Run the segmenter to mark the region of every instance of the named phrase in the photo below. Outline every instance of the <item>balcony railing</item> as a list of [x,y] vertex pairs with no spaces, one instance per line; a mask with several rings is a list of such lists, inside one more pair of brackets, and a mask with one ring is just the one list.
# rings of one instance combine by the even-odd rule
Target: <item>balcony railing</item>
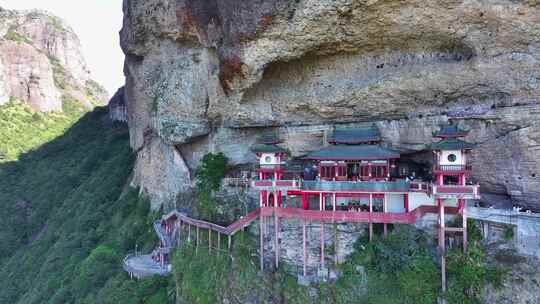
[[255,180],[253,181],[252,182],[252,187],[257,188],[299,188],[301,184],[301,180]]
[[433,172],[460,172],[471,171],[472,169],[471,165],[435,165],[433,170],[435,171]]
[[432,185],[432,194],[442,197],[456,197],[472,199],[476,199],[480,198],[479,191],[479,185]]
[[410,183],[410,191],[417,192],[428,192],[429,190],[429,185],[431,184],[424,182],[416,182],[414,181]]
[[392,181],[370,182],[362,182],[340,181],[302,181],[302,189],[306,190],[327,191],[355,191],[378,192],[405,192],[409,191],[410,187],[410,183],[403,181]]

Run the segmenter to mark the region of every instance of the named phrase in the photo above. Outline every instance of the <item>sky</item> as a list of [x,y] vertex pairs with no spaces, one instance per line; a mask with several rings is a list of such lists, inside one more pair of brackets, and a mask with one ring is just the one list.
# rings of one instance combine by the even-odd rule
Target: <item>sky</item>
[[63,19],[72,27],[81,40],[84,55],[93,78],[105,87],[111,95],[124,84],[123,67],[124,57],[119,45],[119,32],[122,26],[122,0],[0,0],[0,7],[7,9],[30,9],[37,8],[46,10]]

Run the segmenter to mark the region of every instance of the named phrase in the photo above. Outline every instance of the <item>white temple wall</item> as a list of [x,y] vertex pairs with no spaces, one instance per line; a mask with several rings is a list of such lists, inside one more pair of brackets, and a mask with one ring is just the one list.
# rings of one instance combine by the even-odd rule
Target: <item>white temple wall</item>
[[[440,165],[463,165],[465,164],[465,160],[460,150],[444,150],[446,151],[441,151]],[[448,159],[450,154],[451,156],[452,154],[456,156],[456,158],[453,162]]]
[[435,205],[435,200],[433,196],[429,197],[426,193],[416,192],[409,192],[409,210],[411,211],[422,205]]
[[406,211],[404,205],[404,195],[402,194],[387,194],[387,211],[390,212],[399,213],[403,213]]
[[279,165],[280,163],[280,158],[275,156],[275,154],[273,153],[262,153],[260,159],[260,164],[263,165]]

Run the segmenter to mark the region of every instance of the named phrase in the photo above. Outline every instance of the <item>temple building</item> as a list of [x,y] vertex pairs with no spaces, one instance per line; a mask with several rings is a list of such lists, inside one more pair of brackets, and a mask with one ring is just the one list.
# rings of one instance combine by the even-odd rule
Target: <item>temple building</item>
[[[411,223],[415,209],[424,206],[430,206],[437,212],[443,212],[445,208],[457,208],[461,213],[465,199],[479,199],[479,186],[471,184],[468,180],[472,168],[467,164],[467,154],[475,146],[461,139],[469,133],[453,124],[443,126],[433,136],[440,139],[429,147],[433,152],[433,167],[426,171],[431,172],[431,177],[422,179],[416,176],[401,176],[398,169],[400,162],[400,152],[385,145],[376,126],[365,128],[337,129],[328,137],[327,142],[321,149],[312,152],[300,159],[305,164],[301,174],[288,174],[288,151],[275,136],[263,140],[252,148],[259,160],[259,179],[253,182],[252,186],[260,192],[260,207],[276,206],[323,212],[350,212],[359,213],[358,217],[367,216],[365,222],[376,223],[396,223]],[[296,176],[285,180],[284,176]],[[443,209],[434,209],[438,206]]]

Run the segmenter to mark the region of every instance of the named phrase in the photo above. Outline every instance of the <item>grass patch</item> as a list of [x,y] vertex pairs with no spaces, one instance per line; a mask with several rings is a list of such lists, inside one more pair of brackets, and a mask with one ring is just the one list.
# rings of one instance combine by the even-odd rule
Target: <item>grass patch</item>
[[11,29],[5,34],[4,39],[5,37],[5,39],[19,43],[25,43],[31,45],[32,45],[32,41],[27,37],[16,32],[15,30]]
[[82,110],[76,107],[73,102],[66,100],[64,103],[66,112],[60,113],[43,114],[33,110],[28,106],[22,103],[13,100],[7,104],[0,107],[0,154],[5,155],[0,161],[8,161],[17,160],[21,154],[36,148],[66,132],[83,114]]

